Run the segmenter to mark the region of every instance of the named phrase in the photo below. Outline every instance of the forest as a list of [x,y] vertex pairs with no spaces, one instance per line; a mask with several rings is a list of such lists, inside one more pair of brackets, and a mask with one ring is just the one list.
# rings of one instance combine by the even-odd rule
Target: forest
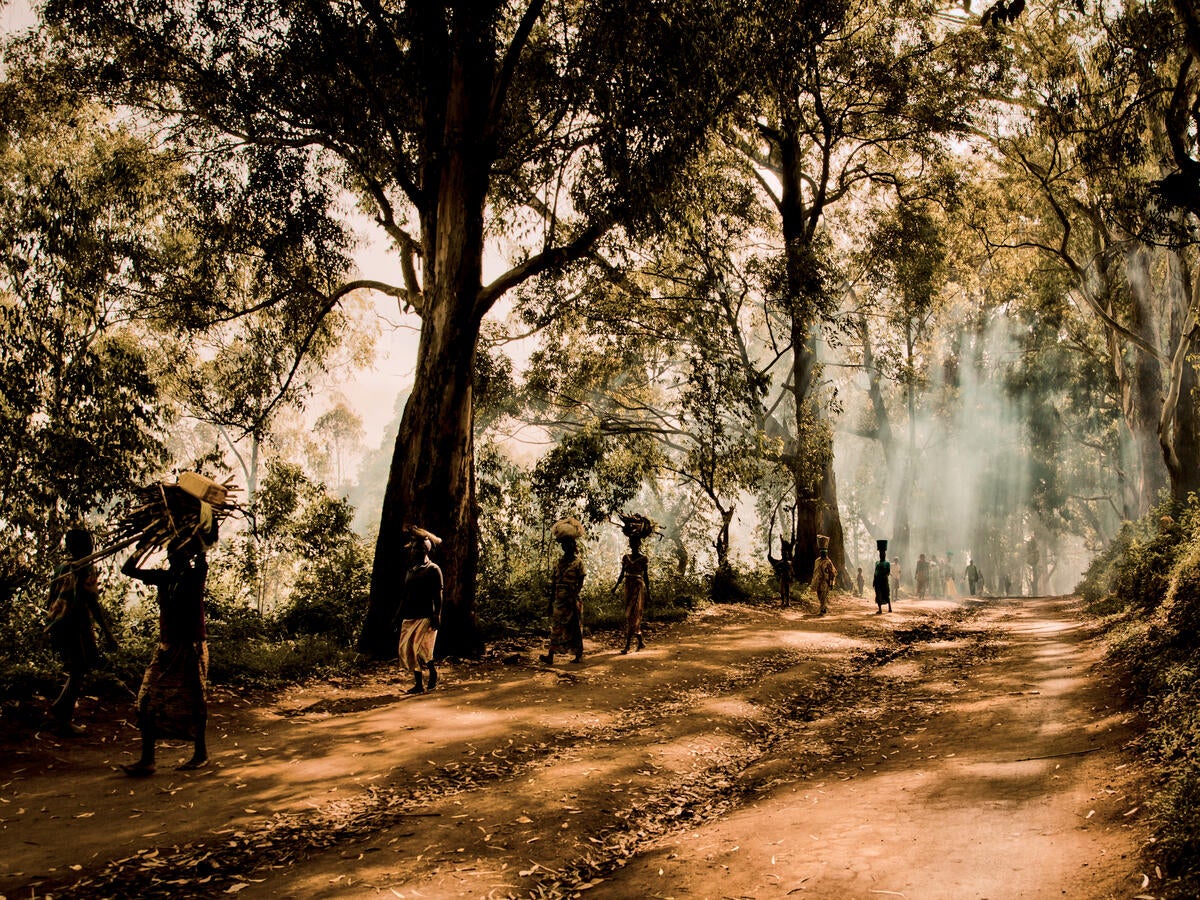
[[[238,506],[210,553],[207,595],[212,682],[260,691],[394,663],[407,527],[429,529],[446,582],[436,656],[469,662],[516,641],[544,641],[556,549],[550,526],[567,515],[583,523],[585,629],[617,630],[626,615],[612,589],[624,548],[620,515],[649,517],[650,620],[668,624],[718,604],[778,605],[781,565],[804,600],[825,535],[840,591],[853,596],[858,568],[870,579],[881,538],[905,587],[922,553],[962,586],[965,567],[978,566],[984,596],[1080,595],[1111,638],[1107,660],[1144,724],[1136,749],[1155,774],[1156,858],[1178,875],[1182,897],[1200,880],[1200,768],[1194,756],[1200,605],[1200,8],[1191,0],[673,0],[523,0],[435,3],[370,0],[46,0],[22,11],[0,48],[0,451],[9,462],[0,475],[0,717],[23,717],[56,690],[60,671],[44,633],[48,586],[69,529],[85,524],[103,548],[140,489],[193,471],[236,486]],[[130,691],[156,638],[154,599],[119,573],[122,554],[103,562],[101,600],[119,640],[100,663],[98,691]]]

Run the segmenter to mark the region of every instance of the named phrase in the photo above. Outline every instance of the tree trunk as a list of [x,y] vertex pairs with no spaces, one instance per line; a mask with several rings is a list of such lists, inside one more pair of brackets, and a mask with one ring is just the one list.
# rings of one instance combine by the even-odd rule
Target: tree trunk
[[816,205],[808,207],[804,201],[802,169],[804,154],[796,134],[786,129],[778,148],[781,158],[779,207],[784,246],[788,307],[790,311],[793,360],[793,395],[796,417],[796,439],[798,452],[808,445],[820,468],[819,476],[809,482],[800,465],[794,466],[797,516],[797,528],[793,570],[804,584],[811,580],[817,556],[816,535],[822,533],[830,537],[829,554],[840,569],[845,563],[844,536],[836,500],[836,484],[833,468],[832,428],[818,428],[811,442],[803,441],[802,430],[806,427],[806,413],[819,425],[827,423],[826,411],[817,392],[820,341],[819,304],[822,285],[813,242],[822,209]]
[[1169,329],[1170,345],[1173,349],[1168,376],[1169,388],[1164,399],[1158,430],[1160,446],[1169,476],[1172,499],[1182,502],[1192,493],[1200,494],[1200,417],[1197,370],[1192,360],[1200,334],[1200,328],[1194,320],[1195,294],[1199,286],[1192,284],[1192,274],[1185,257],[1174,252],[1169,259],[1171,276],[1167,301],[1172,311]]
[[437,655],[476,655],[480,650],[474,606],[478,552],[477,519],[474,513],[472,378],[478,323],[447,321],[444,328],[423,327],[413,392],[402,417],[386,490],[372,574],[371,598],[359,645],[361,652],[389,659],[397,654],[397,629],[391,620],[400,602],[406,567],[404,525],[425,527],[444,540],[431,557],[442,567],[445,578],[443,613],[437,648]]
[[[1129,369],[1129,384],[1123,387],[1123,404],[1130,427],[1134,432],[1138,457],[1139,516],[1144,515],[1158,500],[1159,493],[1167,485],[1167,471],[1162,458],[1158,430],[1164,395],[1163,372],[1159,361],[1136,347],[1130,347],[1134,359]],[[1155,299],[1152,295],[1149,252],[1142,248],[1126,256],[1126,273],[1130,291],[1129,328],[1152,345],[1161,345],[1154,327]]]
[[482,649],[476,625],[475,594],[478,558],[478,518],[476,513],[473,449],[473,374],[480,327],[485,204],[491,160],[485,135],[494,51],[486,30],[476,33],[467,20],[457,22],[442,126],[431,137],[425,179],[436,200],[423,211],[421,220],[425,282],[421,300],[422,330],[412,391],[402,416],[384,499],[374,561],[369,606],[358,646],[363,653],[386,658],[397,656],[397,632],[391,621],[401,597],[406,567],[404,525],[429,529],[444,540],[432,557],[442,567],[444,578],[443,610],[436,655],[476,656]]

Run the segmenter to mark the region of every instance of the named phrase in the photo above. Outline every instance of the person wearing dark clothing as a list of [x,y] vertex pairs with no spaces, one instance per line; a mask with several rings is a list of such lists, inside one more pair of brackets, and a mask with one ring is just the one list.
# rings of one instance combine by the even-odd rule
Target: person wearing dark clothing
[[974,563],[972,558],[964,572],[965,577],[968,585],[969,594],[975,597],[981,585],[982,579],[981,573]]
[[72,721],[84,679],[98,662],[98,652],[93,625],[99,625],[109,647],[116,646],[106,615],[99,602],[99,584],[97,569],[89,563],[79,563],[92,554],[94,545],[91,534],[82,528],[73,528],[66,533],[63,543],[72,561],[56,567],[51,584],[49,614],[45,631],[62,661],[67,677],[60,694],[50,707],[50,717],[55,730],[63,736],[79,736],[84,730]]
[[877,614],[882,614],[883,605],[886,604],[890,613],[892,611],[890,589],[891,566],[886,557],[888,540],[877,540],[877,546],[879,554],[879,559],[875,566],[873,578],[873,585],[877,607]]
[[168,567],[164,569],[143,569],[138,567],[138,555],[131,557],[122,568],[122,573],[157,588],[159,611],[159,640],[137,696],[137,720],[142,742],[140,759],[122,769],[135,778],[154,774],[156,741],[161,738],[191,740],[195,746],[191,758],[179,766],[178,770],[192,770],[206,765],[208,760],[206,741],[208,649],[204,593],[208,569],[204,546],[198,537],[190,536],[172,542],[168,547]]
[[[434,656],[434,651],[442,608],[443,592],[443,576],[441,568],[430,560],[429,553],[442,540],[426,530],[414,527],[410,529],[411,537],[407,547],[412,564],[405,576],[403,597],[396,617],[400,622],[399,656],[402,665],[414,674],[414,685],[406,693],[417,694],[434,689],[439,681]],[[428,685],[424,683],[423,672],[428,669]]]

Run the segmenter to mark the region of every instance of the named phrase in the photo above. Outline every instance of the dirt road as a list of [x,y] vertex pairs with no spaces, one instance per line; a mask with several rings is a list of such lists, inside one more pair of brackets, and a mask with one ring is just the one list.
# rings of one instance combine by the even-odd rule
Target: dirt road
[[175,773],[167,765],[186,750],[164,749],[159,776],[134,782],[115,770],[137,743],[128,723],[99,716],[86,738],[67,744],[42,735],[0,761],[0,896],[15,897],[482,897],[567,896],[582,890],[592,897],[1087,898],[1154,896],[1155,872],[1143,874],[1136,855],[1146,837],[1132,761],[1121,753],[1130,729],[1096,663],[1100,651],[1073,599],[899,602],[893,615],[875,616],[864,601],[842,597],[822,619],[795,608],[717,607],[651,636],[647,650],[627,656],[590,641],[584,665],[540,666],[535,646],[475,665],[450,667],[433,695],[405,697],[408,681],[387,675],[293,690],[263,709],[231,696],[213,705],[210,743],[215,764],[205,772]]

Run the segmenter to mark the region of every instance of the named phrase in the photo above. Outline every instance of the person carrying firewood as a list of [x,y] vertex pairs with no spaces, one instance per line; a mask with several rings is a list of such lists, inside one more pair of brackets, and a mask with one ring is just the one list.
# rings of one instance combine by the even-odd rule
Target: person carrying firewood
[[143,569],[138,566],[142,552],[135,552],[122,567],[122,573],[157,588],[159,611],[159,640],[137,696],[137,722],[141,735],[141,755],[135,763],[121,767],[131,777],[149,776],[155,772],[156,741],[160,738],[190,740],[194,743],[193,756],[176,768],[184,771],[200,768],[208,763],[206,740],[208,652],[204,592],[208,569],[206,546],[215,543],[215,524],[204,541],[196,534],[180,535],[167,544],[167,569]]

